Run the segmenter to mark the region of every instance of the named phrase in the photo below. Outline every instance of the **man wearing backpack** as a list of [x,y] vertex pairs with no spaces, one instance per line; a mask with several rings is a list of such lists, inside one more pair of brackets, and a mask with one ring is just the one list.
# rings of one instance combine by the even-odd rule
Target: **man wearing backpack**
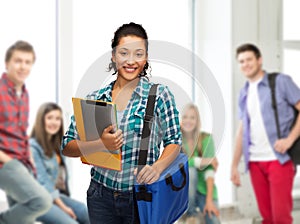
[[276,122],[272,105],[271,89],[268,80],[268,74],[262,68],[262,57],[259,49],[254,44],[244,44],[237,48],[236,55],[241,70],[247,79],[245,86],[241,89],[239,97],[239,124],[236,137],[234,157],[232,162],[231,179],[233,183],[237,186],[241,185],[238,169],[238,164],[243,153],[245,158],[246,170],[250,170],[250,175],[260,213],[263,219],[263,223],[290,224],[293,222],[291,214],[293,206],[292,191],[295,168],[293,163],[287,153],[287,151],[293,144],[300,134],[300,117],[298,116],[292,130],[291,127],[294,121],[294,108],[300,112],[300,90],[290,77],[280,73],[276,78],[276,84],[275,88],[279,125],[281,137],[279,140],[277,136]]

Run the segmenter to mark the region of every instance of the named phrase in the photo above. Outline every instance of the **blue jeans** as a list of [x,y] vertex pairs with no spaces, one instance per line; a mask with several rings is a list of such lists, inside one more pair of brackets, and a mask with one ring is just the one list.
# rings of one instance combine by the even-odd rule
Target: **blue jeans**
[[[202,212],[203,212],[206,202],[206,195],[202,194],[198,192],[197,191],[196,202],[201,211]],[[220,224],[220,221],[218,217],[213,214],[212,215],[211,219],[207,213],[205,216],[205,224]],[[218,201],[214,200],[214,203],[217,208],[218,208]]]
[[77,218],[76,221],[72,218],[60,208],[57,205],[53,204],[51,208],[47,213],[42,216],[40,216],[37,220],[44,223],[45,224],[79,224],[77,223],[84,224],[90,224],[89,220],[87,208],[85,204],[70,198],[67,196],[61,194],[60,197],[63,202],[69,207],[73,210]]
[[187,212],[186,211],[187,216],[196,216],[197,214],[196,208],[197,208],[196,198],[198,179],[198,172],[196,168],[194,167],[189,167],[189,204]]
[[4,190],[8,199],[10,207],[7,211],[2,212],[0,215],[0,224],[4,223],[15,224],[32,224],[37,217],[47,212],[50,208],[52,204],[52,198],[50,194],[46,190],[46,189],[37,182],[28,170],[22,163],[14,159],[4,164],[2,168],[0,168],[0,188]]
[[90,185],[87,191],[87,201],[89,216],[91,224],[127,224],[134,223],[134,196],[132,191],[128,191],[122,192],[113,190],[103,186],[103,185],[98,183],[91,179]]

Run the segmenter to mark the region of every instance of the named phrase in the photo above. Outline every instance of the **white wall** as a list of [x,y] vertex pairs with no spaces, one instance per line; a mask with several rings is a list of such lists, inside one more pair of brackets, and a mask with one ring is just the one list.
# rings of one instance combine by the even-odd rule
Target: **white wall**
[[[26,82],[26,86],[29,92],[30,98],[30,113],[28,134],[30,133],[35,117],[36,112],[39,106],[46,101],[55,101],[56,97],[56,57],[56,41],[55,19],[56,15],[55,6],[55,1],[49,0],[39,1],[41,0],[28,0],[24,1],[20,0],[11,0],[9,1],[0,1],[0,25],[1,29],[0,42],[0,72],[1,74],[6,71],[4,63],[4,59],[7,49],[18,40],[25,40],[32,44],[35,50],[37,58],[30,75]],[[0,201],[5,199],[3,194],[0,194]]]
[[[222,1],[214,0],[201,0],[196,2],[197,13],[196,22],[196,27],[197,31],[196,36],[196,52],[208,67],[210,69],[211,73],[217,81],[218,86],[213,86],[211,82],[208,80],[208,76],[204,74],[201,79],[202,84],[208,88],[212,88],[214,92],[219,88],[222,95],[222,99],[217,111],[215,111],[215,117],[212,117],[212,111],[203,104],[203,98],[198,99],[200,105],[204,105],[201,112],[201,118],[204,122],[213,123],[217,116],[225,120],[225,129],[221,122],[213,125],[217,130],[212,129],[216,141],[215,131],[223,132],[217,143],[217,155],[219,162],[219,167],[216,176],[216,184],[218,189],[219,199],[219,204],[224,205],[232,203],[233,195],[232,185],[230,181],[230,164],[232,156],[232,103],[231,98],[232,94],[232,90],[231,49],[231,1],[229,0]],[[211,129],[207,123],[204,127]]]
[[55,1],[47,0],[43,1],[35,0],[19,1],[21,0],[13,0],[9,1],[0,1],[0,28],[1,26],[0,57],[0,73],[5,72],[4,57],[7,49],[18,40],[25,40],[32,44],[36,52],[36,60],[31,73],[26,83],[30,96],[30,126],[34,121],[35,113],[40,104],[46,101],[55,101],[55,96],[56,66],[55,59],[56,47],[55,43],[56,38],[55,17]]

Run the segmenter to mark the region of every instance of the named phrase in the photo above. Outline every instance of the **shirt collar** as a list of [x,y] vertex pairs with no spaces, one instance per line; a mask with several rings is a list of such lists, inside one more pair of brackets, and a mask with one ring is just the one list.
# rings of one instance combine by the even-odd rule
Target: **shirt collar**
[[263,78],[259,84],[267,86],[269,85],[268,82],[268,75],[266,71],[264,71],[264,75]]
[[135,93],[140,97],[142,97],[146,95],[142,93],[146,92],[144,91],[147,90],[150,88],[148,79],[145,77],[140,77],[140,80],[137,86],[134,91],[134,93]]
[[[13,90],[13,91],[17,91],[15,89],[15,83],[8,78],[7,73],[3,73],[2,76],[2,78],[7,85],[7,87]],[[25,84],[23,84],[22,88],[22,92],[26,91],[25,90]]]
[[112,101],[111,93],[114,85],[115,81],[112,81],[110,84],[105,87],[103,88],[105,89],[100,89],[99,94],[99,98],[97,99],[103,100],[101,99],[105,99],[110,102]]
[[[258,84],[261,85],[261,84],[266,86],[270,85],[268,83],[268,76],[267,72],[264,71],[264,75],[262,79]],[[244,89],[246,92],[249,86],[249,81],[246,81],[246,82],[243,89]]]
[[[147,78],[145,77],[140,77],[138,84],[134,90],[134,93],[138,95],[139,97],[143,97],[144,95],[143,93],[150,88],[149,86],[149,82]],[[100,90],[99,95],[99,99],[105,99],[109,101],[112,101],[111,94],[113,87],[116,81],[112,81],[110,84],[105,87],[103,88],[105,89]]]

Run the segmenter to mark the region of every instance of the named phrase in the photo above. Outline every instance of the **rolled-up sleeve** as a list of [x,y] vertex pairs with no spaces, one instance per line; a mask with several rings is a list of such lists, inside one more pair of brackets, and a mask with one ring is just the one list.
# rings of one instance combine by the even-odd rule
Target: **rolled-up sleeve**
[[175,144],[180,145],[182,144],[180,127],[179,120],[179,113],[176,107],[175,101],[173,95],[168,88],[168,87],[160,85],[159,90],[159,95],[157,103],[158,110],[162,124],[162,128],[164,129],[163,143],[165,147],[170,144]]
[[75,122],[74,114],[71,118],[71,121],[68,129],[63,137],[62,141],[61,150],[63,150],[68,143],[69,142],[72,140],[79,139],[79,137],[76,126],[76,120]]
[[204,176],[204,177],[206,181],[209,177],[210,178],[214,179],[215,177],[215,171],[212,169],[207,169],[206,171],[205,169]]
[[290,76],[284,75],[282,75],[277,78],[282,79],[282,81],[283,82],[279,82],[279,86],[282,83],[283,86],[280,88],[282,88],[286,91],[283,92],[287,95],[284,96],[287,101],[292,105],[296,105],[300,100],[300,90],[298,86],[295,83]]

